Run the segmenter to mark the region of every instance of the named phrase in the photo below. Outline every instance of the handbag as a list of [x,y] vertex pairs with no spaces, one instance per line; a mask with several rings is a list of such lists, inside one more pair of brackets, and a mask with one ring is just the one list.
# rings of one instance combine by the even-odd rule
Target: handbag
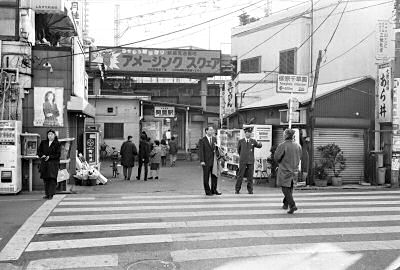
[[68,180],[70,177],[70,175],[67,169],[61,169],[59,170],[58,171],[57,178],[57,182],[60,182]]

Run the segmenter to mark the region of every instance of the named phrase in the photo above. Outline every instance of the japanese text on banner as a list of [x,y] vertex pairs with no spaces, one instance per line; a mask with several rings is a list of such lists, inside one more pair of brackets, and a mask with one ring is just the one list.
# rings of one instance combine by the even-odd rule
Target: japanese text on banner
[[392,82],[391,67],[387,64],[378,67],[378,122],[391,122],[392,116]]

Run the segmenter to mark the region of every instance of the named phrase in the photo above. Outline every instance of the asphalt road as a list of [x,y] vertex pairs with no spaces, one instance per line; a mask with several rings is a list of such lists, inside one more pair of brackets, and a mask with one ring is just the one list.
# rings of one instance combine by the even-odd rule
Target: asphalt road
[[223,194],[219,196],[205,197],[201,181],[201,168],[196,163],[182,163],[174,168],[163,168],[162,177],[157,181],[134,181],[112,180],[107,185],[91,187],[75,187],[76,194],[56,195],[52,201],[43,201],[40,193],[11,196],[0,196],[1,238],[0,269],[186,269],[191,270],[224,269],[351,269],[392,270],[400,267],[400,190],[382,189],[337,189],[294,191],[299,210],[293,215],[288,215],[281,207],[281,194],[279,189],[270,188],[264,184],[255,186],[255,195],[249,195],[242,189],[242,194],[234,195],[234,182],[230,179],[220,179],[219,189]]

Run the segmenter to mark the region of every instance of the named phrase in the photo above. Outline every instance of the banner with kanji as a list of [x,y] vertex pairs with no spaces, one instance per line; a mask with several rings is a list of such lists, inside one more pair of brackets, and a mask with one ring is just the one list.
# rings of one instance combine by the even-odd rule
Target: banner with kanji
[[392,79],[391,68],[389,64],[378,65],[378,85],[377,89],[378,91],[377,95],[378,101],[378,122],[382,123],[383,122],[392,122]]
[[91,62],[104,64],[105,70],[110,71],[135,72],[136,73],[152,74],[156,73],[165,74],[189,74],[193,75],[197,74],[206,75],[219,75],[221,66],[221,51],[211,50],[198,50],[176,49],[137,48],[100,48],[90,53]]

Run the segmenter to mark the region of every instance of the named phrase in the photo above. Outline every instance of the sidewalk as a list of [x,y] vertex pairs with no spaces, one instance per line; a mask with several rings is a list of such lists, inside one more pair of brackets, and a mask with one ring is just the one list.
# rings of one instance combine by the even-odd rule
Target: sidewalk
[[[88,186],[71,185],[71,193],[98,193],[102,194],[125,193],[156,193],[160,192],[164,193],[185,194],[204,194],[202,178],[202,169],[198,161],[178,161],[176,167],[162,167],[160,171],[160,180],[149,180],[146,182],[143,181],[143,168],[142,171],[142,176],[140,181],[136,180],[137,172],[137,164],[134,166],[130,182],[123,180],[122,167],[121,168],[121,173],[118,178],[113,178],[112,173],[111,162],[105,162],[101,164],[101,173],[109,180],[106,185]],[[352,189],[373,190],[390,188],[390,185],[381,186],[357,185],[332,186],[322,187],[311,186],[299,187],[295,190],[345,190]],[[218,180],[218,191],[227,194],[234,194],[235,179],[228,177],[220,177]],[[254,184],[254,192],[259,193],[272,192],[279,188],[270,187],[268,183],[263,183],[259,184]],[[242,185],[242,193],[247,192],[245,180]]]

